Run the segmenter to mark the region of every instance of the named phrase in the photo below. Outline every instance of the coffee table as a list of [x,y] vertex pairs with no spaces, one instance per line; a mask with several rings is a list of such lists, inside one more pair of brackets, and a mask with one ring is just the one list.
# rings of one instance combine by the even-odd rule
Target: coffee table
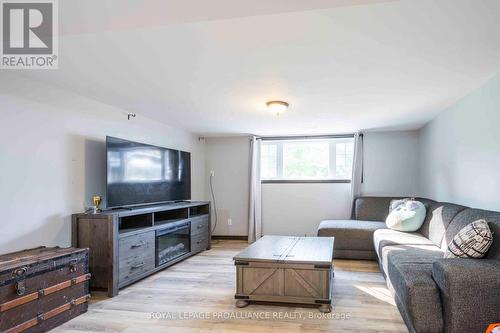
[[246,307],[251,301],[295,304],[309,304],[318,305],[321,312],[331,312],[333,270],[333,263],[334,237],[265,236],[249,246],[234,257],[237,283],[235,298],[237,307]]

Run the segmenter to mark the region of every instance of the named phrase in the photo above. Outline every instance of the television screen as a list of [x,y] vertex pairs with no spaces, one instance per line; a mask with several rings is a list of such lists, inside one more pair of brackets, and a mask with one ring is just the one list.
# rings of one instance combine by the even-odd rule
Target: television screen
[[182,151],[149,145],[108,136],[106,140],[107,152],[107,206],[109,208],[148,204],[180,200],[189,200],[191,196],[190,153]]

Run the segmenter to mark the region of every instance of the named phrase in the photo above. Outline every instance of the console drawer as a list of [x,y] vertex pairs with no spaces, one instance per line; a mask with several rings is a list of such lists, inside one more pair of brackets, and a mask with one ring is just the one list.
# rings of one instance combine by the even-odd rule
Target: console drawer
[[199,252],[207,249],[208,245],[208,233],[204,233],[202,234],[196,235],[192,235],[191,238],[191,252],[196,253],[194,252]]
[[208,234],[208,216],[202,216],[204,217],[199,217],[191,219],[191,235]]
[[154,269],[155,267],[155,259],[154,254],[140,254],[140,255],[129,257],[124,259],[120,257],[119,266],[119,285],[121,286],[125,283]]
[[150,255],[154,257],[155,247],[155,232],[153,231],[143,233],[126,237],[119,239],[119,255],[120,261],[129,257],[137,256],[142,254],[145,255]]

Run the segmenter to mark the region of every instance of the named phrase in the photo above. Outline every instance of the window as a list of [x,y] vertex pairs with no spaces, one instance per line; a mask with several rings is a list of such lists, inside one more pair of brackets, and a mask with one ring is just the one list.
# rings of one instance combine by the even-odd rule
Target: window
[[350,181],[352,172],[354,145],[354,139],[351,137],[343,138],[320,138],[263,140],[261,147],[261,179],[264,181]]

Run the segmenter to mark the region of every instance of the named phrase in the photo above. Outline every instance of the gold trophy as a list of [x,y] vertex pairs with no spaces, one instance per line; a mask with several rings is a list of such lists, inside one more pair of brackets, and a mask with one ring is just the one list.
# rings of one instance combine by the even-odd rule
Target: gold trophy
[[94,203],[94,213],[98,213],[101,212],[100,205],[102,201],[102,197],[98,195],[96,195],[92,197],[93,205]]

